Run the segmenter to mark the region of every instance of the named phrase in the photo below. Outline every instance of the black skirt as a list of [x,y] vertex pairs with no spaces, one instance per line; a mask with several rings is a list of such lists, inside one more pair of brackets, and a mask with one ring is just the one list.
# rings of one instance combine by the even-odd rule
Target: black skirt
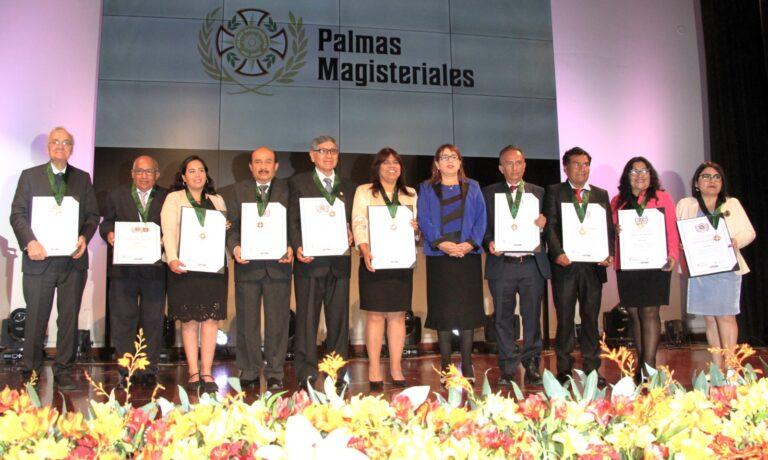
[[376,312],[402,312],[411,311],[413,284],[413,269],[388,269],[369,272],[361,258],[359,269],[359,286],[360,306],[361,310]]
[[629,271],[620,270],[616,271],[618,291],[621,304],[625,307],[644,307],[665,305],[669,304],[671,272],[667,272],[660,270],[631,270]]
[[428,312],[425,327],[440,331],[456,329],[465,330],[485,326],[485,316],[483,300],[483,285],[481,259],[480,254],[468,254],[461,258],[457,258],[446,256],[427,256],[427,290]]
[[186,321],[224,320],[227,316],[227,275],[226,268],[224,274],[219,274],[196,272],[189,272],[180,275],[172,272],[169,268],[167,282],[167,294],[169,309],[169,316],[175,320]]

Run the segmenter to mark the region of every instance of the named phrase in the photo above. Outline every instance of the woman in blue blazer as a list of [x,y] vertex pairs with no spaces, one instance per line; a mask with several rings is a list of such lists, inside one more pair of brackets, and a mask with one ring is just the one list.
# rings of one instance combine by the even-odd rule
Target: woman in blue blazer
[[420,185],[417,204],[419,225],[424,237],[424,252],[427,257],[427,283],[428,311],[426,327],[437,330],[443,371],[449,366],[452,347],[452,331],[458,330],[460,335],[461,367],[464,376],[474,381],[471,357],[474,329],[483,326],[485,322],[483,296],[481,258],[483,237],[486,227],[485,203],[478,183],[466,177],[462,165],[461,153],[455,145],[445,144],[436,149],[431,178]]

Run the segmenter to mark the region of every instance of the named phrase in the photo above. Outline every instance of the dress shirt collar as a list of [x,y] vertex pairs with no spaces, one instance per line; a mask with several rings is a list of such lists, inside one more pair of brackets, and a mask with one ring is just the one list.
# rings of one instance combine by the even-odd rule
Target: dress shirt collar
[[326,178],[330,179],[332,184],[334,183],[335,177],[335,169],[330,176],[327,176],[323,173],[317,168],[315,168],[315,170],[321,182],[324,185],[323,179]]
[[[581,190],[590,190],[590,186],[589,183],[585,183],[581,188]],[[568,182],[570,186],[573,190],[576,190],[578,188],[569,180]]]
[[60,170],[55,166],[53,162],[50,162],[51,167],[54,175],[60,173],[65,174],[67,169],[67,165],[62,169]]

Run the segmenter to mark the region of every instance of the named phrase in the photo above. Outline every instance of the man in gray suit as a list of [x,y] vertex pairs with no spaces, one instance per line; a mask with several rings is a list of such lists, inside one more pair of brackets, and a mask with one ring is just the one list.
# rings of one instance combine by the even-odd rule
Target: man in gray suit
[[[283,389],[284,363],[287,350],[289,321],[291,266],[293,253],[289,239],[285,254],[280,260],[244,260],[241,256],[241,229],[243,225],[257,225],[257,222],[242,222],[241,217],[242,203],[257,203],[261,212],[266,212],[267,203],[279,203],[288,210],[290,193],[287,181],[275,178],[279,165],[274,152],[266,147],[259,147],[251,153],[249,168],[253,177],[235,185],[233,202],[227,204],[228,215],[232,224],[228,233],[227,244],[237,263],[235,270],[236,308],[236,363],[241,372],[241,385],[245,389],[258,387],[260,375],[266,359],[264,371],[268,389],[273,392]],[[261,349],[261,308],[262,298],[264,303],[264,353]]]
[[[22,376],[26,381],[34,371],[39,375],[42,367],[44,339],[53,304],[54,293],[58,294],[57,351],[53,368],[55,385],[61,390],[72,390],[77,387],[68,372],[75,358],[79,311],[88,268],[87,244],[95,232],[99,223],[98,206],[89,174],[68,164],[74,145],[73,137],[64,127],[56,127],[49,134],[47,147],[51,162],[24,170],[20,176],[11,209],[10,222],[23,253],[22,265],[23,279],[23,292],[26,303],[27,313],[24,350],[22,360]],[[75,252],[70,256],[48,256],[45,248],[37,239],[32,229],[32,203],[35,196],[54,196],[59,203],[64,196],[70,196],[79,202],[79,235]]]
[[[525,384],[540,385],[539,363],[542,346],[540,318],[541,314],[541,299],[546,287],[546,280],[552,277],[543,237],[538,251],[530,253],[502,253],[495,249],[495,194],[500,193],[509,194],[512,204],[519,206],[523,193],[532,193],[539,201],[539,216],[534,222],[541,230],[546,226],[546,219],[541,213],[544,201],[544,188],[523,181],[526,165],[524,153],[518,146],[510,145],[503,148],[499,155],[499,170],[506,180],[487,186],[483,191],[486,206],[488,222],[484,239],[484,245],[487,252],[485,274],[494,302],[495,327],[497,334],[501,375],[498,386],[512,386],[520,362],[526,370],[524,378]],[[523,346],[520,352],[513,334],[513,323],[518,294],[520,298],[519,310],[523,325]]]

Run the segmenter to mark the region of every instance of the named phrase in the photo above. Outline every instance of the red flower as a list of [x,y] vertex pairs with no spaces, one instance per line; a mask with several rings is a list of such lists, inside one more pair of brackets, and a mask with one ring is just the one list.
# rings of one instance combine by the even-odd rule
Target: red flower
[[616,396],[613,400],[613,406],[614,416],[624,416],[631,415],[634,410],[634,401],[626,396]]
[[669,457],[669,448],[663,445],[653,443],[645,447],[643,454],[643,458],[646,460],[654,460],[658,459],[661,460],[665,459]]
[[276,414],[276,418],[280,420],[286,420],[291,415],[292,407],[291,409],[290,399],[280,397],[276,402],[274,412]]
[[133,408],[130,412],[126,425],[132,435],[136,433],[145,425],[149,422],[148,414],[141,409]]
[[537,421],[543,418],[548,408],[546,399],[540,394],[531,394],[519,404],[520,412],[527,418]]
[[590,444],[588,447],[588,452],[578,457],[581,460],[603,460],[608,459],[615,460],[619,460],[621,457],[617,451],[610,446],[605,444]]
[[709,395],[710,399],[715,405],[714,412],[720,417],[724,417],[729,413],[731,406],[731,402],[737,398],[737,390],[735,385],[726,385],[719,387],[711,387]]
[[235,442],[227,443],[223,443],[213,449],[210,454],[210,460],[228,460],[232,458],[238,459],[242,458],[242,454],[245,441],[240,440]]
[[610,421],[612,417],[612,411],[611,413],[612,406],[610,402],[606,399],[599,399],[590,403],[585,412],[592,414],[597,422],[602,426],[606,426]]
[[509,436],[503,433],[495,426],[487,426],[478,433],[478,440],[481,446],[485,448],[494,450],[498,449],[502,449],[506,452],[509,452],[515,441]]
[[75,449],[70,452],[67,458],[70,459],[85,460],[96,459],[96,449],[98,445],[97,440],[92,436],[88,434],[77,440]]
[[399,394],[393,398],[390,405],[394,408],[396,416],[400,419],[404,421],[409,421],[410,417],[413,410],[413,406],[411,400],[406,396],[402,394]]
[[305,408],[311,405],[311,401],[306,392],[302,391],[294,392],[291,398],[293,405],[291,415],[301,414]]
[[349,440],[347,446],[349,448],[355,449],[365,454],[368,444],[365,438],[356,436],[352,436]]

